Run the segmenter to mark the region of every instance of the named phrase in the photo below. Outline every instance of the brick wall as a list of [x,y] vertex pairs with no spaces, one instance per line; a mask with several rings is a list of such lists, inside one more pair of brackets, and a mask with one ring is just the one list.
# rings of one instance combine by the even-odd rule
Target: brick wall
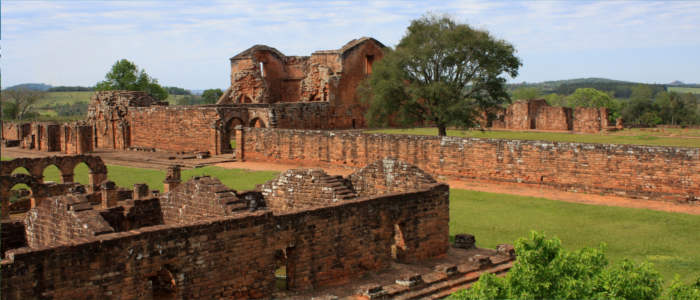
[[559,130],[564,131],[573,129],[572,118],[572,112],[571,108],[564,107],[550,106],[541,106],[538,111],[535,118],[536,129],[545,130]]
[[573,129],[578,132],[593,133],[599,132],[603,129],[608,127],[608,113],[606,108],[577,107],[574,111]]
[[30,134],[31,126],[29,123],[20,123],[8,122],[0,119],[0,123],[2,123],[2,140],[22,140],[26,136]]
[[114,232],[113,228],[104,220],[96,210],[93,210],[91,205],[85,197],[81,195],[65,195],[44,200],[28,212],[25,218],[28,245],[33,248],[51,245],[58,243],[67,243],[79,238],[89,238],[103,233]]
[[312,165],[335,165],[359,167],[385,157],[394,157],[415,165],[431,174],[474,179],[541,184],[561,189],[574,191],[617,194],[673,200],[686,200],[700,195],[700,149],[650,146],[566,143],[449,137],[367,134],[351,131],[324,131],[244,128],[243,150],[246,160],[274,162],[288,162]]
[[199,221],[184,225],[162,225],[145,227],[135,231],[105,234],[51,247],[23,248],[8,251],[8,258],[2,261],[2,299],[23,299],[49,296],[55,298],[152,298],[153,287],[161,276],[175,284],[174,290],[178,299],[247,298],[270,298],[275,283],[274,272],[278,250],[285,250],[289,289],[302,290],[320,286],[341,284],[362,276],[367,272],[388,266],[393,259],[408,262],[445,255],[448,247],[449,199],[448,186],[437,184],[424,189],[402,194],[390,194],[368,198],[358,198],[337,202],[324,207],[275,215],[270,211],[240,212],[234,216]]
[[321,169],[291,169],[282,173],[274,179],[267,182],[260,187],[263,196],[265,197],[267,206],[275,212],[281,212],[293,210],[313,208],[323,206],[346,199],[355,198],[356,194],[352,191],[352,187],[347,186],[342,178],[334,177],[328,175]]
[[128,117],[130,125],[130,147],[150,148],[178,152],[209,151],[213,153],[217,153],[216,145],[218,136],[215,127],[215,123],[219,118],[216,108],[203,106],[177,107],[153,106],[149,107],[130,107]]
[[227,203],[237,201],[238,199],[234,191],[220,183],[218,180],[210,177],[196,177],[196,178],[178,186],[169,193],[163,195],[160,201],[161,203],[165,224],[173,224],[193,222],[200,220],[223,217],[231,214],[231,211],[227,209]]

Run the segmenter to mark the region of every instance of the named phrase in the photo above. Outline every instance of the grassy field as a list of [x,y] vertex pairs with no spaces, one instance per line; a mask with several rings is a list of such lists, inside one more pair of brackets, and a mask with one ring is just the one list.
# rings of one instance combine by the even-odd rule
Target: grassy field
[[607,256],[613,263],[627,257],[637,262],[646,260],[652,263],[668,283],[676,273],[687,282],[700,276],[700,242],[696,229],[700,224],[700,216],[639,209],[578,204],[537,198],[461,190],[452,189],[450,199],[450,235],[461,233],[470,233],[475,235],[478,246],[492,248],[501,243],[512,243],[520,237],[529,237],[529,230],[536,230],[561,239],[565,248],[573,250],[585,247],[597,247],[602,241],[607,244]]
[[687,93],[700,94],[700,88],[684,87],[668,87],[668,92],[685,93]]
[[38,101],[37,108],[45,107],[49,106],[53,106],[57,104],[71,104],[77,102],[84,102],[89,103],[90,99],[94,92],[88,91],[84,91],[80,92],[48,92],[45,97]]
[[[613,263],[627,257],[638,262],[644,260],[651,261],[669,283],[677,273],[687,282],[700,276],[700,240],[695,229],[700,227],[700,216],[662,212],[640,209],[585,205],[537,198],[451,189],[450,198],[450,236],[461,232],[474,234],[480,247],[492,248],[501,243],[513,243],[517,238],[529,236],[529,230],[536,230],[560,238],[566,248],[596,247],[602,242],[607,243],[607,256]],[[183,170],[183,178],[202,175],[215,176],[228,186],[237,190],[246,190],[273,178],[278,173],[225,169],[211,166],[197,169]],[[122,187],[132,187],[134,183],[146,183],[152,188],[162,190],[162,182],[165,176],[163,171],[109,165],[108,177]],[[78,182],[87,183],[87,166],[80,164],[75,171],[75,178]],[[58,168],[48,168],[45,172],[45,180],[59,181]]]
[[[553,132],[496,131],[497,130],[488,130],[484,131],[476,130],[447,130],[448,136],[503,139],[530,140],[538,140],[560,142],[598,143],[611,144],[628,144],[662,146],[672,146],[700,148],[700,129],[627,129],[617,132],[594,134],[563,133]],[[412,129],[389,129],[369,130],[365,132],[372,133],[404,134],[411,135],[437,135],[437,128],[414,128]]]

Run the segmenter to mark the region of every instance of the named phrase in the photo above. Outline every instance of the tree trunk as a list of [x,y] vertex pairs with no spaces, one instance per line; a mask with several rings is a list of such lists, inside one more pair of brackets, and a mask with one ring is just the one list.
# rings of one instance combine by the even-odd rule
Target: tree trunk
[[444,125],[438,125],[438,129],[439,131],[438,135],[441,136],[446,136],[446,126]]

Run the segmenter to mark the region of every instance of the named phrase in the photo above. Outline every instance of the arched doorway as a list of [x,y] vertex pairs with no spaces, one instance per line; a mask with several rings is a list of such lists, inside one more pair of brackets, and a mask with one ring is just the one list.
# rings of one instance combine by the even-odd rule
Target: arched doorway
[[222,149],[222,153],[233,153],[236,146],[236,136],[235,127],[238,125],[244,126],[244,122],[240,118],[234,117],[229,120],[224,127],[224,131],[222,135],[222,143],[221,141]]

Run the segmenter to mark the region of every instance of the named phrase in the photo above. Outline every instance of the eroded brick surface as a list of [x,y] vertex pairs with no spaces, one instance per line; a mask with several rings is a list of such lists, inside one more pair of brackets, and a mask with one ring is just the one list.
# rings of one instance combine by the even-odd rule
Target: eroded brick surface
[[452,177],[539,184],[571,191],[617,194],[635,197],[646,197],[656,200],[690,201],[697,198],[700,193],[700,149],[689,148],[628,145],[595,144],[447,137],[370,134],[348,131],[323,131],[244,128],[244,146],[245,160],[262,161],[274,161],[315,165],[335,165],[360,167],[384,157],[394,157],[414,165],[432,174]]
[[[228,189],[212,177],[198,177],[179,185],[163,196],[146,200],[118,199],[114,207],[102,208],[84,194],[79,193],[51,198],[31,210],[25,221],[29,246],[9,250],[2,264],[2,299],[21,299],[50,296],[56,298],[156,298],[166,296],[178,299],[208,298],[270,298],[275,288],[275,273],[282,252],[287,275],[287,288],[291,291],[302,291],[319,287],[346,284],[368,272],[384,269],[394,262],[412,262],[446,255],[448,248],[449,200],[448,186],[410,177],[405,171],[413,168],[395,160],[385,159],[380,165],[385,169],[384,178],[391,178],[402,190],[377,187],[374,194],[363,197],[330,197],[331,201],[294,209],[270,209],[265,204],[287,197],[303,201],[314,198],[317,191],[330,187],[339,190],[331,181],[338,179],[346,189],[351,180],[327,176],[318,170],[295,170],[289,173],[295,182],[285,181],[283,175],[269,183],[272,194],[250,191],[239,192]],[[420,187],[411,187],[410,182],[424,182]],[[107,182],[101,192],[112,189]],[[274,193],[276,189],[285,189],[283,194]]]

